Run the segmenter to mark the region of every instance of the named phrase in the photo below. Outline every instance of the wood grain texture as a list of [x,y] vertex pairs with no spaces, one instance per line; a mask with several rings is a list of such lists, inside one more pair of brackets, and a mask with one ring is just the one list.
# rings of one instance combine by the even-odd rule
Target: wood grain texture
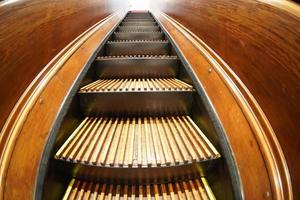
[[[107,18],[104,22],[100,23],[88,32],[83,35],[68,51],[65,55],[61,56],[60,60],[57,61],[58,65],[52,65],[51,73],[44,75],[40,85],[36,86],[34,91],[30,94],[26,103],[24,103],[26,113],[21,112],[17,118],[13,127],[10,140],[17,140],[10,147],[5,149],[5,151],[11,151],[11,156],[1,157],[1,183],[0,185],[1,193],[0,199],[32,199],[34,194],[35,183],[39,165],[45,143],[50,129],[58,111],[68,91],[85,64],[86,64],[91,55],[98,47],[110,30],[121,20],[125,13],[119,12]],[[8,165],[6,169],[3,169],[3,165]],[[55,93],[55,98],[52,97]]]
[[249,89],[263,110],[271,124],[274,130],[282,148],[287,161],[293,185],[294,198],[299,200],[300,194],[297,187],[300,183],[300,160],[298,159],[300,142],[299,128],[300,108],[299,103],[300,93],[300,18],[294,11],[300,9],[297,5],[293,5],[293,11],[289,12],[287,8],[281,9],[279,5],[273,6],[262,1],[249,1],[241,0],[237,1],[205,0],[190,1],[180,0],[174,0],[170,1],[156,1],[152,6],[169,15],[188,28],[218,53],[222,57]]
[[0,3],[0,92],[1,96],[0,101],[0,129],[2,128],[10,112],[23,92],[37,75],[54,56],[64,47],[88,28],[97,22],[118,9],[126,6],[118,0],[110,1],[89,0],[85,1],[75,0],[68,1],[54,0],[50,1],[44,0],[21,0],[17,1],[4,1]]
[[243,189],[243,196],[247,199],[272,199],[271,187],[267,169],[262,155],[251,126],[248,121],[243,111],[236,100],[234,95],[227,86],[223,78],[219,75],[214,67],[202,54],[196,46],[188,39],[162,15],[154,14],[163,25],[170,35],[176,42],[181,51],[192,67],[195,74],[205,89],[205,90],[221,121],[224,128],[235,159]]

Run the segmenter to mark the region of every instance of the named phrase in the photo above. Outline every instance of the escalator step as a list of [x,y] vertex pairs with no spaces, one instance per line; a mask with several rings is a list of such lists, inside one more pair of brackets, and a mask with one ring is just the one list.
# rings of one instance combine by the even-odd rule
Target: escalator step
[[147,26],[151,25],[149,26],[156,26],[157,24],[156,22],[148,21],[138,21],[132,22],[128,21],[126,22],[122,22],[121,25],[124,26],[143,26],[143,25]]
[[134,19],[130,18],[126,18],[122,21],[127,22],[154,22],[156,21],[152,18],[144,19],[140,19],[136,18]]
[[116,92],[125,91],[193,91],[193,87],[190,85],[178,79],[168,78],[150,78],[152,79],[144,78],[140,78],[136,79],[101,79],[87,85],[81,88],[80,91],[81,93],[90,92],[113,91],[111,92],[118,91]]
[[192,180],[171,182],[170,183],[154,184],[147,184],[141,185],[137,184],[131,185],[124,184],[120,185],[95,182],[83,181],[76,179],[72,179],[67,189],[63,198],[65,200],[81,199],[94,200],[108,200],[112,199],[117,200],[137,200],[135,199],[144,200],[144,199],[151,200],[153,199],[158,200],[215,200],[215,197],[207,181],[204,177],[203,177]]
[[164,38],[164,34],[162,32],[158,31],[155,31],[151,32],[117,32],[113,33],[113,39],[116,40],[163,40]]
[[146,167],[169,166],[173,166],[215,159],[221,156],[204,134],[192,120],[189,116],[175,116],[173,117],[158,117],[118,118],[96,117],[86,117],[83,121],[56,153],[54,158],[69,161],[75,163],[79,163],[91,165],[111,167]]
[[159,31],[160,29],[160,27],[158,26],[120,26],[117,28],[120,32],[123,31]]
[[135,56],[106,56],[97,58],[94,65],[97,77],[100,78],[156,78],[160,77],[169,78],[174,78],[179,70],[180,62],[177,56],[163,56],[141,55],[137,55]]
[[108,41],[106,45],[106,55],[110,56],[123,55],[168,55],[170,52],[170,45],[168,41],[166,40],[123,40],[121,41]]

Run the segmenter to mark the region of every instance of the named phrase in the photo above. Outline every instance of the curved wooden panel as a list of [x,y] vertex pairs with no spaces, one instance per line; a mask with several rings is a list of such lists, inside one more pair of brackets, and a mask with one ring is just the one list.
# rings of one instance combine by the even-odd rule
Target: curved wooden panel
[[300,62],[300,29],[299,6],[285,1],[278,3],[267,0],[265,4],[264,1],[244,1],[198,0],[193,2],[182,0],[173,0],[169,1],[156,1],[152,4],[155,8],[169,15],[188,28],[219,54],[229,65],[232,69],[248,88],[260,105],[271,124],[275,132],[281,146],[290,171],[295,200],[300,198],[297,187],[300,183],[300,161],[298,160],[300,135],[298,134],[300,127],[298,120],[300,117],[300,108],[299,104],[300,94],[300,84],[299,86],[300,74],[299,70]]
[[70,1],[52,0],[34,0],[30,1],[26,0],[13,1],[7,0],[0,3],[0,84],[0,93],[2,98],[0,98],[0,128],[2,128],[7,117],[21,95],[31,82],[52,58],[64,47],[83,32],[97,22],[118,9],[126,7],[126,1],[121,1],[117,0],[111,1],[87,0],[83,1],[77,0]]
[[[118,23],[126,13],[120,11],[110,15],[97,23],[78,37],[47,65],[47,70],[40,73],[38,79],[35,79],[35,84],[23,94],[22,103],[17,105],[17,111],[11,114],[17,116],[9,119],[1,134],[7,136],[7,140],[1,136],[0,141],[5,147],[1,155],[0,176],[0,199],[33,199],[39,164],[47,137],[49,131],[66,94],[91,56],[97,49],[100,43],[104,40],[106,36]],[[52,97],[55,93],[55,98]]]

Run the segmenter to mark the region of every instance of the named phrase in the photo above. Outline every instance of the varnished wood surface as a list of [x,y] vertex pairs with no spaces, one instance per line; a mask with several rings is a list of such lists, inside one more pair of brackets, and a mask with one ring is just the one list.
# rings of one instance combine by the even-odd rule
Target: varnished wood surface
[[[273,187],[269,175],[268,167],[265,163],[264,156],[260,149],[261,147],[256,138],[253,127],[253,123],[258,123],[254,121],[250,121],[246,114],[252,112],[245,107],[238,102],[242,99],[238,99],[240,95],[236,89],[231,85],[229,84],[223,74],[219,73],[219,69],[214,65],[205,57],[203,57],[203,53],[193,41],[188,38],[164,16],[157,13],[154,14],[173,38],[184,55],[191,65],[198,79],[200,80],[216,111],[224,128],[236,162],[240,177],[241,182],[243,189],[243,196],[247,199],[275,199],[275,193],[273,193]],[[278,199],[284,199],[279,197]]]
[[0,1],[0,83],[0,92],[1,96],[0,101],[0,129],[2,128],[10,112],[23,92],[37,75],[53,57],[69,43],[87,29],[97,22],[118,9],[125,8],[125,1],[105,1],[91,0],[83,1],[77,0],[71,1],[51,0],[53,1],[43,0],[34,0],[30,1],[26,0],[12,1]]
[[262,1],[244,1],[198,0],[193,2],[182,0],[174,0],[170,1],[156,1],[156,8],[166,13],[188,28],[218,53],[227,63],[244,83],[252,93],[270,122],[275,132],[284,153],[288,166],[291,175],[291,179],[294,186],[294,198],[299,200],[300,196],[298,188],[300,181],[300,163],[299,156],[300,137],[299,132],[300,126],[298,122],[300,118],[300,107],[299,103],[300,95],[300,28],[300,21],[299,16],[296,11],[300,9],[296,4],[290,4],[282,9],[280,5],[272,6],[272,0],[267,4]]
[[[42,84],[38,85],[32,93],[28,94],[29,98],[25,103],[26,107],[23,107],[23,112],[18,113],[17,121],[13,121],[12,129],[9,129],[10,133],[10,146],[5,149],[5,157],[1,157],[1,193],[0,199],[32,199],[34,194],[35,184],[39,163],[49,131],[66,94],[92,53],[95,51],[106,35],[124,16],[125,12],[119,12],[111,16],[104,22],[99,24],[81,37],[78,41],[74,43],[60,59],[56,61],[57,65],[52,64],[50,71],[43,78]],[[55,98],[52,97],[55,93]]]

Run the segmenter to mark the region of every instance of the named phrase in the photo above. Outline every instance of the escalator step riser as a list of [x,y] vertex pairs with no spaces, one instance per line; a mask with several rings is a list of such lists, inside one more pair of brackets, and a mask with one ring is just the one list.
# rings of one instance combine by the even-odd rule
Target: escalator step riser
[[122,22],[121,25],[124,26],[144,26],[142,25],[147,26],[155,26],[158,24],[155,22],[144,21],[140,22]]
[[155,22],[155,20],[153,19],[128,19],[124,18],[123,22]]
[[96,60],[95,66],[95,70],[98,78],[146,78],[144,77],[153,78],[163,77],[168,78],[175,78],[176,74],[177,74],[180,63],[176,56],[175,59],[171,57],[169,58],[145,57],[136,57],[131,58],[127,57],[128,58],[114,58],[100,59]]
[[153,17],[151,16],[127,16],[124,18],[129,19],[153,19]]
[[150,42],[108,42],[106,45],[106,55],[110,56],[123,55],[168,55],[170,52],[170,44],[167,42],[154,41]]
[[215,200],[215,197],[207,181],[204,177],[186,181],[180,181],[158,184],[145,184],[141,185],[137,184],[125,185],[119,185],[97,182],[82,181],[80,180],[72,179],[66,191],[63,199],[66,200],[81,199],[92,200],[96,199],[105,200],[103,199],[125,200],[130,199],[128,200],[145,199],[150,200],[154,199],[161,200],[159,199],[170,200]]
[[97,117],[99,118],[87,117],[83,121],[58,151],[55,156],[55,158],[77,163],[82,163],[95,166],[126,167],[146,167],[169,166],[176,166],[190,163],[210,160],[218,158],[220,155],[203,133],[196,125],[189,116],[176,116],[172,117],[151,117],[117,118]]
[[113,35],[113,39],[116,40],[150,40],[163,40],[164,38],[164,34],[161,32],[115,32]]
[[119,26],[118,29],[118,31],[158,31],[160,30],[159,26]]

